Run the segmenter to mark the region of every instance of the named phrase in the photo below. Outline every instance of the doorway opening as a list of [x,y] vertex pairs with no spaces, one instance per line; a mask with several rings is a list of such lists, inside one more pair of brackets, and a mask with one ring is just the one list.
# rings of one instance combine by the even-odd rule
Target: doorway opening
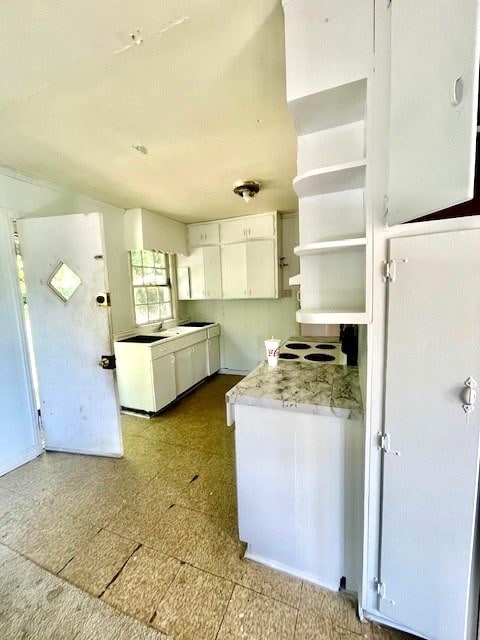
[[21,297],[26,336],[27,340],[28,354],[36,409],[38,414],[38,420],[40,436],[40,442],[43,449],[45,448],[45,442],[44,431],[41,418],[41,414],[38,378],[34,352],[30,318],[28,304],[28,300],[24,274],[24,266],[23,261],[17,228],[16,221],[13,221],[14,241],[18,279]]

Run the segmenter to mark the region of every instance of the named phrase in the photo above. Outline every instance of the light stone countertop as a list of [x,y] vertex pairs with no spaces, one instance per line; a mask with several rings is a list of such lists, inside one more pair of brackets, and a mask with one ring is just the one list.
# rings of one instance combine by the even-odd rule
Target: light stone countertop
[[359,381],[358,367],[342,365],[316,364],[301,362],[291,362],[280,360],[277,367],[269,367],[266,361],[262,363],[226,393],[227,413],[227,422],[229,426],[234,423],[233,405],[237,403],[252,406],[356,420],[363,419],[363,409]]

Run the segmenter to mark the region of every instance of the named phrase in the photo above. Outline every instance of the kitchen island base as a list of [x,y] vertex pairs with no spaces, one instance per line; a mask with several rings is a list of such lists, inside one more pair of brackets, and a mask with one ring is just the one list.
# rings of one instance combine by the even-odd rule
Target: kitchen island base
[[240,539],[248,544],[245,557],[333,590],[338,590],[342,577],[346,577],[346,589],[357,591],[360,571],[361,535],[361,459],[363,421],[342,417],[319,415],[274,409],[235,403],[234,408],[239,530]]

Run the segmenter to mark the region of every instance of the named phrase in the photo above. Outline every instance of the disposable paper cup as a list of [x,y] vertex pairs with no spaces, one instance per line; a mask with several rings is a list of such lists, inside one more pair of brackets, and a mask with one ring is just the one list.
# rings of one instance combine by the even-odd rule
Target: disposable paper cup
[[278,365],[279,354],[280,340],[271,338],[273,339],[265,340],[265,344],[266,354],[268,365],[274,367]]

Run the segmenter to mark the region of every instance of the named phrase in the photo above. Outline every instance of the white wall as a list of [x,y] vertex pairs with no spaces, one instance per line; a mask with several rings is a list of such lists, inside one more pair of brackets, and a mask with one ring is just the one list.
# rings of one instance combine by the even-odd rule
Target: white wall
[[97,201],[68,189],[13,172],[4,168],[0,173],[0,207],[11,214],[13,218],[36,217],[92,212],[101,212],[104,219],[106,263],[109,275],[110,288],[113,293],[111,310],[113,331],[117,333],[131,330],[133,321],[127,257],[125,252],[124,219],[125,213],[122,209]]
[[278,300],[247,300],[189,301],[181,304],[181,313],[183,317],[188,316],[195,320],[215,321],[221,325],[221,368],[243,371],[249,371],[256,367],[264,358],[264,340],[272,336],[279,338],[286,338],[296,333],[295,313],[296,307],[295,299],[291,297]]

